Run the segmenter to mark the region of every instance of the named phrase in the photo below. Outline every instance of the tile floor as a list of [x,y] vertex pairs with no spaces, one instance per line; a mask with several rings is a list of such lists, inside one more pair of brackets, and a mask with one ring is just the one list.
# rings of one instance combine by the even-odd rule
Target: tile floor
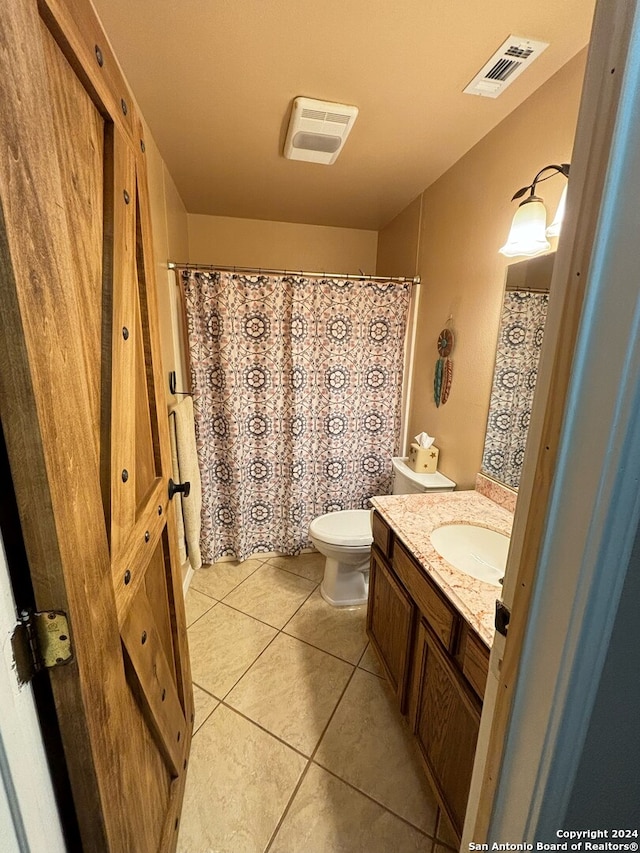
[[319,591],[324,559],[316,553],[297,557],[255,558],[239,563],[220,563],[195,573],[186,601],[196,711],[195,726],[178,847],[179,853],[392,853],[447,853],[455,844],[427,786],[408,730],[398,711],[365,633],[366,607],[338,609],[325,604]]

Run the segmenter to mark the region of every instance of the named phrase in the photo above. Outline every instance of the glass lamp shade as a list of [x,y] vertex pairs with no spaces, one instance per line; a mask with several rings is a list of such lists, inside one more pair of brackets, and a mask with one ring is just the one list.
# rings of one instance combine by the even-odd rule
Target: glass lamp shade
[[545,236],[546,222],[546,210],[541,199],[535,196],[531,196],[521,203],[514,216],[510,232],[506,244],[498,251],[507,257],[526,256],[533,256],[548,250],[551,246]]
[[562,193],[558,206],[556,214],[553,221],[546,231],[547,237],[557,237],[560,233],[565,211],[566,204],[567,186],[565,186]]

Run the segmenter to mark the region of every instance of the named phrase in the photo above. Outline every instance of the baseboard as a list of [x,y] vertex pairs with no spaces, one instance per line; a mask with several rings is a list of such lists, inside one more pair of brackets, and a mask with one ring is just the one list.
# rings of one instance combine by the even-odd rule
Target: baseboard
[[[183,574],[183,595],[186,596],[188,590],[192,579],[194,575],[194,571],[190,563],[186,563],[187,566],[186,573]],[[184,573],[184,566],[183,571]]]

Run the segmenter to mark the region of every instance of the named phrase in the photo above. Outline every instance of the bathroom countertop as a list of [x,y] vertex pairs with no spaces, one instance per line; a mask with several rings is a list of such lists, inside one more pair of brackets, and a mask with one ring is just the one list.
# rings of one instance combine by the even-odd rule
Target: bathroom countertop
[[477,491],[461,491],[448,493],[381,496],[372,498],[371,503],[414,557],[485,643],[491,648],[494,635],[495,600],[501,597],[502,588],[471,577],[453,567],[438,554],[430,542],[429,534],[436,528],[450,523],[468,523],[492,529],[500,533],[510,536],[513,519],[513,514]]

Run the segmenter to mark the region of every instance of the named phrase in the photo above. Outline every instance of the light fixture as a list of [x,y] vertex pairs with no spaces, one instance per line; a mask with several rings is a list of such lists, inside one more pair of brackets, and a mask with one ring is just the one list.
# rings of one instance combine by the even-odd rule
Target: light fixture
[[563,190],[554,219],[550,226],[546,229],[546,235],[549,237],[557,237],[560,233],[566,207],[567,185],[566,185]]
[[[555,236],[559,235],[564,207],[565,194],[563,193],[560,204],[552,225],[546,230],[546,210],[542,199],[535,194],[536,185],[558,173],[562,174],[568,179],[571,164],[566,164],[558,165],[549,165],[539,171],[531,184],[518,190],[514,195],[512,201],[520,198],[530,190],[530,195],[521,202],[514,216],[508,239],[499,252],[507,257],[526,256],[533,256],[541,253],[551,248],[546,236]],[[544,173],[551,170],[551,174],[541,177]]]

